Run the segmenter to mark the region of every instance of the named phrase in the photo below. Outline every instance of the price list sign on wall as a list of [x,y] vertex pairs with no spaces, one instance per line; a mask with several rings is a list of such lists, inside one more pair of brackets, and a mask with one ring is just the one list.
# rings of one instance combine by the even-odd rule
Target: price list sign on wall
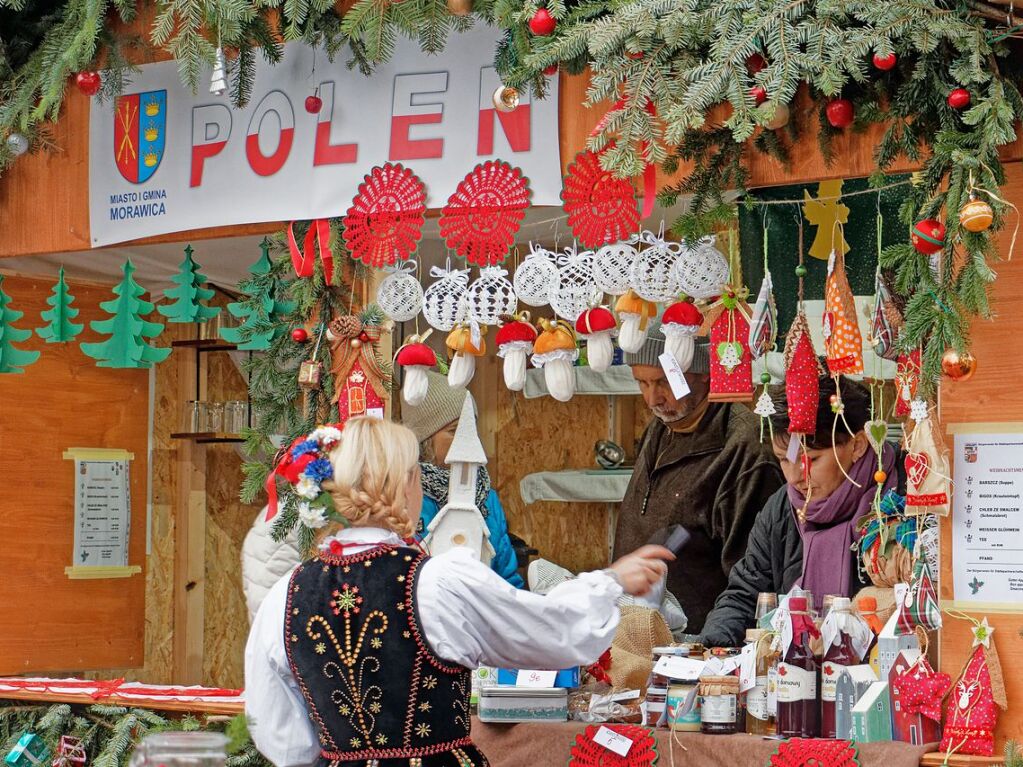
[[64,570],[70,578],[91,578],[124,577],[140,571],[139,567],[129,567],[128,560],[131,514],[130,469],[131,453],[121,450],[75,448],[66,452],[64,457],[74,461],[75,497],[73,544],[73,564]]
[[1011,606],[1018,610],[1023,602],[1023,433],[956,433],[954,445],[953,570],[956,602],[969,602]]

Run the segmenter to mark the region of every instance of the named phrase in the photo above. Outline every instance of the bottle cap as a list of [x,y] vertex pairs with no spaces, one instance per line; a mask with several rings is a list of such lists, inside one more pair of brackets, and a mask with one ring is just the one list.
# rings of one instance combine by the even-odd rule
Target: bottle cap
[[839,611],[847,611],[851,610],[851,599],[847,597],[841,597],[837,596],[833,598],[831,609]]

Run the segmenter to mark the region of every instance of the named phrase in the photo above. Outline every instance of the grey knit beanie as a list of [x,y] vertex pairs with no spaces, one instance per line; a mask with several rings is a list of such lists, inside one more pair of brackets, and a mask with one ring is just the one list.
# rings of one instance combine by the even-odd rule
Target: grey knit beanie
[[450,423],[458,420],[461,414],[464,400],[468,393],[465,388],[453,388],[449,385],[446,377],[434,371],[428,371],[428,389],[426,397],[422,403],[416,406],[412,406],[402,401],[402,424],[413,431],[418,441],[422,442],[435,434]]
[[[659,356],[665,351],[665,339],[661,331],[661,321],[659,316],[649,320],[647,328],[647,340],[638,352],[633,353],[623,352],[624,361],[625,365],[643,365],[656,367],[660,366]],[[705,337],[696,337],[695,342],[695,349],[692,364],[686,372],[701,374],[709,374],[709,340]]]

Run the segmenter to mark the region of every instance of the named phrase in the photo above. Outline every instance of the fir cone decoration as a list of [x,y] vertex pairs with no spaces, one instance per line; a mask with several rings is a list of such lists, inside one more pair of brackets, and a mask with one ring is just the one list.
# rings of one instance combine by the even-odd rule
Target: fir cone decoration
[[359,318],[353,315],[343,315],[333,318],[328,326],[328,340],[350,339],[359,336],[362,331],[362,324]]

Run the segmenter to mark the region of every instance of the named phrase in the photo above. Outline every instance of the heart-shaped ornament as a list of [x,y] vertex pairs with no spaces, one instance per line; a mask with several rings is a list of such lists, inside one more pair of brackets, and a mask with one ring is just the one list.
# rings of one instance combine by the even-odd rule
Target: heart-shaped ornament
[[875,451],[880,452],[887,437],[888,431],[888,425],[886,421],[878,419],[869,421],[864,425],[869,442]]
[[925,453],[908,453],[905,459],[905,465],[907,473],[907,479],[911,485],[918,488],[922,484],[930,470],[930,459]]

